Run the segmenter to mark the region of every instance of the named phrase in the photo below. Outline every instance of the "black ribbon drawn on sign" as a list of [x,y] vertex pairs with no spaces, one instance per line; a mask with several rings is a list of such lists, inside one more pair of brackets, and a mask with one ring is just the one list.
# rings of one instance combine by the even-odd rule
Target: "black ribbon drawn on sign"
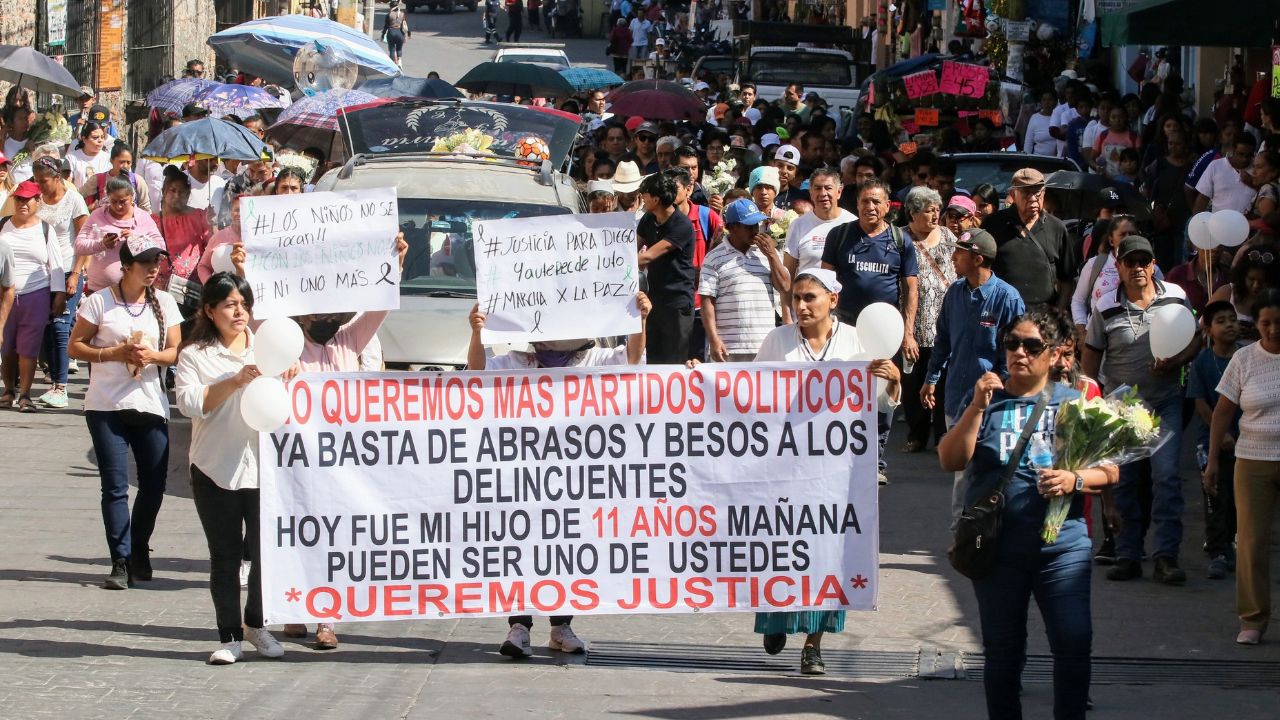
[[542,314],[541,311],[534,311],[533,318],[534,322],[533,326],[530,330],[530,332],[542,332],[540,326],[541,318]]
[[393,281],[391,281],[389,277],[392,267],[391,263],[383,263],[381,268],[383,275],[375,284],[383,284],[394,285]]

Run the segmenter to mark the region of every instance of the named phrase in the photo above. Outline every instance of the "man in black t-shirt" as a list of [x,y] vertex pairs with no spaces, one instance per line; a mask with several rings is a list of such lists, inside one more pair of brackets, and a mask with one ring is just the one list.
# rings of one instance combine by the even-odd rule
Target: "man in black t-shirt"
[[1049,304],[1065,305],[1070,302],[1077,265],[1076,249],[1061,221],[1044,211],[1045,178],[1038,170],[1027,168],[1015,172],[1010,186],[1015,204],[989,216],[981,227],[996,239],[998,253],[992,267],[994,273],[1018,291],[1027,307]]
[[645,213],[636,227],[640,243],[639,268],[647,273],[648,294],[653,305],[647,324],[647,364],[683,364],[689,357],[689,343],[693,320],[694,268],[695,237],[691,219],[675,207],[676,182],[662,173],[647,176],[638,188]]

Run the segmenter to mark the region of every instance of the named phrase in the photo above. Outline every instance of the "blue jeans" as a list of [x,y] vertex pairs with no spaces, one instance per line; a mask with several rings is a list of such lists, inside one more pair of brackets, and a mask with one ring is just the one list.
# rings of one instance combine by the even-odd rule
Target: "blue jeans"
[[[62,315],[52,319],[46,328],[42,351],[49,369],[49,373],[54,384],[63,385],[67,384],[69,361],[67,353],[70,332],[75,321],[78,305],[83,296],[84,288],[84,279],[80,278],[76,293],[67,298],[66,309]],[[70,277],[72,273],[67,273],[66,277]],[[65,279],[62,287],[65,289]]]
[[[145,548],[152,534],[165,492],[169,451],[168,425],[164,417],[133,411],[86,411],[85,416],[96,456],[101,482],[101,508],[108,547],[113,561],[130,558],[134,545]],[[137,492],[131,518],[128,501],[128,453],[131,448],[138,469]]]
[[1021,674],[1025,664],[1029,599],[1034,597],[1042,615],[1054,661],[1054,720],[1081,720],[1085,718],[1091,671],[1091,546],[1082,543],[1072,549],[1051,553],[1042,551],[1009,557],[1002,554],[990,575],[973,582],[979,605],[984,655],[984,685],[988,715],[991,720],[1021,720]]
[[[1172,433],[1168,440],[1150,459],[1152,491],[1151,523],[1154,529],[1152,558],[1162,557],[1177,561],[1183,536],[1182,518],[1184,503],[1179,465],[1182,434],[1182,401],[1179,395],[1156,404],[1153,409],[1160,418],[1162,430]],[[1122,521],[1122,527],[1116,538],[1116,557],[1138,561],[1142,559],[1144,539],[1141,504],[1139,499],[1140,463],[1130,463],[1121,467],[1119,483],[1115,491],[1116,506]]]

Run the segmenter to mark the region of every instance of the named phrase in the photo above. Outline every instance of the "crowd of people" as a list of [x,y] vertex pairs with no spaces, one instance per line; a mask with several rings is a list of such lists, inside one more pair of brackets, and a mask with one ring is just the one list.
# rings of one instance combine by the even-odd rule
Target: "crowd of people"
[[[1068,156],[1109,179],[1097,219],[1074,231],[1051,212],[1043,173],[1029,167],[1013,173],[1007,189],[957,186],[955,161],[923,149],[907,157],[881,120],[840,118],[819,95],[793,83],[776,99],[725,76],[706,76],[692,84],[708,111],[693,123],[612,115],[603,89],[558,101],[559,109],[581,115],[585,131],[569,165],[589,212],[634,212],[645,291],[636,297],[644,329],[613,350],[586,338],[533,344],[527,351],[489,357],[479,340],[485,313],[472,311],[468,368],[479,371],[615,364],[851,360],[862,353],[855,322],[866,307],[882,302],[899,309],[905,331],[897,356],[871,363],[881,380],[878,483],[890,483],[894,453],[888,445],[899,406],[905,419],[901,452],[937,451],[942,469],[954,473],[951,504],[955,518],[998,481],[1008,485],[997,571],[973,584],[981,612],[990,716],[1016,717],[1030,600],[1036,597],[1054,643],[1056,717],[1083,717],[1089,686],[1091,566],[1106,563],[1110,582],[1140,579],[1148,558],[1155,582],[1182,586],[1185,494],[1179,460],[1189,422],[1197,417],[1210,579],[1236,574],[1239,644],[1259,643],[1270,618],[1269,542],[1280,456],[1271,428],[1280,422],[1280,398],[1268,383],[1280,370],[1279,104],[1266,100],[1258,127],[1237,118],[1191,120],[1160,93],[1148,107],[1087,89],[1070,77],[1025,118],[1024,150]],[[103,523],[112,565],[104,586],[119,591],[152,579],[149,543],[164,496],[169,454],[169,393],[194,426],[188,455],[195,504],[208,540],[218,645],[209,662],[234,663],[245,640],[269,658],[285,651],[263,626],[259,571],[257,439],[238,412],[241,390],[255,377],[253,291],[244,280],[239,207],[245,196],[308,192],[327,167],[323,154],[278,153],[251,163],[205,158],[168,166],[137,158],[87,87],[71,144],[32,144],[25,135],[36,114],[28,92],[10,92],[5,102],[0,271],[4,409],[68,408],[67,375],[92,365],[83,407],[101,478]],[[1115,390],[1131,385],[1159,416],[1170,438],[1151,459],[1079,472],[1036,470],[1015,449],[1019,435],[1053,432],[1053,409],[1070,398]],[[301,315],[306,344],[295,372],[341,372],[381,367],[376,335],[386,312]],[[610,52],[625,70],[680,80],[683,67],[667,60],[662,13],[622,0]],[[754,624],[767,652],[778,653],[792,634],[804,635],[801,672],[822,674],[821,636],[844,628],[843,612],[763,613]],[[1239,250],[1201,250],[1187,243],[1185,225],[1193,210],[1229,208],[1249,216],[1252,234]],[[1179,304],[1198,313],[1203,332],[1174,357],[1155,358],[1149,337],[1154,310]],[[1060,538],[1047,545],[1037,535],[1049,496],[1075,496]],[[530,655],[532,617],[515,616],[500,651],[514,658]],[[552,617],[550,647],[571,653],[585,648],[565,617]],[[1141,185],[1152,212],[1144,225],[1115,188],[1125,182]],[[992,140],[990,122],[976,122],[965,146],[983,150]],[[333,624],[317,626],[316,647],[338,647]],[[213,254],[226,244],[234,271],[215,272]],[[200,106],[162,121],[167,127],[202,117]],[[135,457],[137,492],[129,508],[128,453]],[[262,138],[265,121],[252,114],[236,120]],[[286,626],[285,636],[306,636],[305,626]]]

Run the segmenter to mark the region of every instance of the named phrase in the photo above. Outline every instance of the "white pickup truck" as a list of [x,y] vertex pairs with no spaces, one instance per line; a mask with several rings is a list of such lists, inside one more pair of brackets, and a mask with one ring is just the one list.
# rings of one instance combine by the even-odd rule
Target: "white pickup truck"
[[817,92],[829,105],[828,113],[843,127],[851,120],[860,93],[853,48],[853,35],[850,27],[818,26],[752,22],[747,26],[745,63],[740,73],[740,81],[755,83],[758,97],[771,101],[780,98],[789,83],[799,83],[805,92]]

